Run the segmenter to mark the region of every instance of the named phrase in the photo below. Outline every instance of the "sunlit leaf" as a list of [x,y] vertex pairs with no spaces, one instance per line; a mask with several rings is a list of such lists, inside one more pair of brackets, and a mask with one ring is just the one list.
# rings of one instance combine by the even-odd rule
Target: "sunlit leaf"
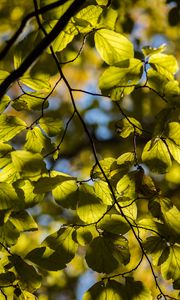
[[67,228],[69,227],[65,228],[62,228],[58,231],[54,233],[49,236],[44,240],[43,245],[47,246],[52,249],[59,253],[61,260],[64,261],[65,264],[72,260],[77,250],[78,244],[73,241],[72,236],[74,229],[72,228]]
[[119,167],[125,168],[129,168],[133,165],[134,161],[134,153],[132,152],[127,152],[123,154],[117,158],[117,164],[121,166]]
[[180,163],[180,146],[179,146],[172,141],[173,140],[167,139],[166,138],[166,143],[169,151],[173,158],[179,163]]
[[142,51],[144,55],[144,56],[148,56],[150,57],[152,55],[157,54],[163,52],[164,52],[164,51],[166,48],[166,44],[163,44],[161,45],[157,48],[149,47],[151,46],[146,46],[142,47]]
[[125,118],[118,122],[118,134],[123,138],[127,138],[131,133],[135,133],[139,135],[143,134],[142,133],[142,127],[139,121],[134,118],[130,117],[128,117],[128,119]]
[[157,138],[156,140],[152,141],[152,140],[148,142],[145,146],[143,150],[142,157],[143,162],[154,172],[160,173],[164,173],[168,171],[171,166],[172,165],[171,160],[167,147],[164,142],[160,139]]
[[91,228],[90,226],[86,227],[88,226],[84,227],[80,227],[76,229],[73,233],[73,237],[72,235],[74,241],[79,244],[83,246],[84,246],[89,243],[90,243],[93,237],[91,232]]
[[88,185],[81,185],[79,189],[79,198],[78,202],[77,213],[78,215],[81,220],[87,223],[91,223],[96,222],[101,218],[106,211],[107,210],[107,206],[98,198],[94,192],[92,187]]
[[14,108],[18,111],[27,110],[27,111],[32,110],[38,110],[38,111],[46,108],[50,105],[49,104],[48,100],[45,101],[46,94],[43,94],[39,92],[33,92],[29,93],[23,94],[22,95],[13,101],[12,106]]
[[135,86],[139,81],[142,75],[142,63],[139,59],[132,58],[131,59],[124,61],[120,64],[120,63],[116,67],[114,66],[107,68],[101,76],[99,80],[99,87],[103,93],[108,95],[111,94],[112,101],[113,100],[120,100],[122,95],[131,93],[134,89]]
[[38,229],[37,223],[35,222],[33,218],[27,211],[23,210],[11,214],[11,221],[14,226],[18,229],[18,231],[22,232],[23,231],[33,231]]
[[112,203],[112,198],[111,193],[108,186],[107,182],[101,181],[96,181],[94,184],[94,191],[97,197],[101,199],[103,203],[107,205],[111,205]]
[[38,74],[35,76],[28,73],[23,76],[22,76],[20,80],[21,82],[29,87],[35,91],[45,90],[49,90],[50,88],[49,80],[49,76],[45,74]]
[[128,198],[132,200],[136,198],[137,193],[136,192],[136,181],[137,173],[138,172],[135,171],[131,172],[126,175],[125,175],[118,181],[117,186],[117,190],[120,196],[125,198],[125,201],[127,197]]
[[6,143],[0,142],[0,168],[2,168],[7,165],[7,164],[11,162],[10,153],[13,149],[14,148],[10,145]]
[[8,106],[11,100],[11,98],[7,95],[6,95],[1,99],[0,106],[0,113],[2,113]]
[[103,281],[101,282],[99,282],[94,285],[84,294],[83,299],[84,300],[104,300],[108,299],[117,300],[128,300],[127,295],[126,297],[126,292],[123,285],[122,284],[118,282],[113,280],[109,280],[106,285]]
[[26,135],[26,142],[24,146],[25,149],[29,151],[37,153],[41,153],[41,152],[47,145],[49,140],[43,135],[41,131],[38,127],[34,127],[33,129],[28,130],[27,134]]
[[172,247],[171,245],[169,251],[170,249],[169,255],[167,259],[161,266],[161,271],[164,278],[168,280],[171,279],[176,280],[179,278],[180,262],[180,249],[179,245],[173,245]]
[[17,240],[18,239],[20,234],[13,224],[9,221],[6,222],[6,223],[1,226],[0,227],[0,243],[7,247],[11,247],[12,245],[16,244]]
[[2,70],[1,68],[0,73],[0,85],[2,81],[3,82],[5,78],[9,75],[9,72],[5,70]]
[[107,64],[112,65],[126,59],[133,58],[134,54],[133,45],[126,37],[114,31],[107,29],[101,29],[95,32],[95,45],[97,50],[101,56],[102,58]]
[[126,221],[121,215],[113,214],[106,214],[102,220],[98,223],[98,228],[99,226],[102,230],[117,234],[124,234],[128,232],[130,228],[128,223]]
[[50,117],[44,117],[40,119],[39,123],[41,127],[45,132],[49,137],[50,135],[50,137],[58,135],[60,133],[62,129],[62,122],[58,117],[57,119]]
[[1,115],[0,116],[0,136],[1,142],[5,142],[10,140],[24,129],[26,128],[26,123],[22,120],[14,116],[8,116],[4,114],[3,114]]
[[16,210],[17,209],[22,205],[22,201],[19,199],[17,194],[14,189],[12,185],[5,182],[0,182],[0,210],[12,209],[12,208]]
[[36,176],[40,174],[44,171],[45,171],[45,164],[41,155],[27,151],[23,150],[17,150],[19,151],[15,151],[11,152],[11,155],[12,161],[17,171],[23,174],[28,177],[29,176]]
[[[162,259],[163,251],[167,248],[167,244],[165,240],[164,240],[159,236],[151,236],[146,239],[147,240],[143,243],[144,249],[145,249],[147,253],[151,255],[153,259],[153,264],[158,265],[162,264],[163,263]],[[165,260],[167,259],[168,255],[168,253],[165,258]]]
[[169,122],[166,131],[165,135],[169,137],[169,139],[173,140],[179,147],[180,145],[180,124],[177,122]]
[[175,74],[178,70],[178,65],[177,61],[173,55],[169,55],[158,53],[160,54],[155,54],[150,57],[149,59],[149,63],[152,67],[154,69],[158,72],[166,77],[170,80],[174,79],[173,78],[173,74]]

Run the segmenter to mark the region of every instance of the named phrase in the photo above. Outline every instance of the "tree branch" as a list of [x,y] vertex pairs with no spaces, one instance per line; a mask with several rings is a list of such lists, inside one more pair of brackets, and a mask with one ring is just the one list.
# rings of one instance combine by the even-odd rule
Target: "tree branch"
[[58,35],[65,27],[70,19],[75,13],[82,5],[82,0],[74,0],[74,1],[64,14],[59,20],[54,27],[50,33],[46,36],[41,41],[37,46],[25,59],[22,63],[19,68],[14,71],[4,80],[0,86],[0,102],[10,85],[24,74],[35,61],[43,52],[55,39]]
[[38,10],[36,13],[35,11],[28,13],[30,14],[26,15],[22,21],[20,26],[10,39],[7,42],[6,40],[6,44],[0,53],[0,60],[1,60],[6,56],[10,49],[17,39],[22,32],[25,27],[27,22],[37,14],[43,14],[50,10],[51,10],[66,3],[69,0],[59,0],[61,1],[54,2],[50,4],[39,9]]

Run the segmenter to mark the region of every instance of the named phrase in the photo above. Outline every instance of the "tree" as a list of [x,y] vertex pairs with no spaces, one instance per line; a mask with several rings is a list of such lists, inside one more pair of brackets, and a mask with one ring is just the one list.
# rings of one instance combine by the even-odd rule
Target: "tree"
[[0,210],[1,214],[0,233],[1,268],[0,279],[0,299],[80,299],[77,289],[86,274],[92,283],[84,288],[83,300],[101,300],[105,299],[122,300],[178,299],[180,281],[179,210],[178,195],[180,152],[179,98],[178,69],[178,20],[179,2],[168,1],[119,0],[59,0],[11,1],[1,3],[0,91]]

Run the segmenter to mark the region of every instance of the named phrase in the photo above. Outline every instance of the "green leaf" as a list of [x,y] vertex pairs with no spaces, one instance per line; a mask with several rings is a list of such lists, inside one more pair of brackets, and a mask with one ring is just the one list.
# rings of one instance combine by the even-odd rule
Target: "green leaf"
[[84,300],[105,300],[109,299],[116,300],[128,300],[127,295],[126,297],[126,292],[123,285],[120,283],[113,280],[109,280],[106,285],[103,281],[97,283],[94,285],[84,294],[83,299]]
[[20,179],[20,175],[17,171],[13,163],[10,163],[4,167],[0,173],[0,181],[3,182],[12,183],[17,180]]
[[108,0],[96,0],[96,1],[98,5],[102,5],[106,6],[108,4]]
[[62,122],[59,118],[57,119],[56,119],[52,117],[44,117],[40,119],[39,123],[41,127],[48,136],[52,137],[58,135],[62,130]]
[[73,22],[77,29],[80,33],[87,33],[89,32],[98,25],[98,21],[100,16],[102,12],[103,11],[101,7],[94,5],[88,5],[88,6],[82,9],[72,18],[72,22]]
[[172,279],[175,280],[179,279],[180,271],[179,273],[180,267],[180,246],[178,245],[174,245],[169,247],[170,249],[169,255],[166,261],[161,265],[161,269],[162,275],[166,280]]
[[133,44],[124,36],[111,30],[107,29],[101,29],[95,32],[95,45],[97,50],[102,58],[107,64],[112,65],[113,65],[123,60],[133,58],[134,54]]
[[15,274],[12,272],[8,272],[4,273],[1,273],[0,276],[0,287],[2,288],[4,286],[6,287],[12,285],[13,283],[16,279]]
[[149,59],[149,63],[153,69],[154,69],[159,73],[165,76],[167,79],[172,80],[173,80],[173,74],[175,74],[178,70],[178,65],[177,61],[174,56],[170,55],[163,54],[159,53],[160,54],[155,54],[150,57]]
[[[132,220],[136,220],[137,218],[137,210],[138,212],[137,206],[135,202],[131,203],[131,205],[128,204],[130,204],[129,201],[123,201],[123,204],[122,208],[123,212],[128,219],[130,219],[130,221]],[[119,209],[116,204],[116,208],[119,212]],[[128,205],[127,207],[123,207],[124,206],[125,206]]]
[[164,52],[164,51],[166,48],[166,44],[163,44],[161,45],[157,48],[149,47],[151,46],[146,46],[142,47],[142,51],[144,55],[145,56],[149,56],[149,57],[155,54],[157,54],[163,52]]
[[39,175],[45,171],[45,164],[41,155],[24,150],[17,150],[12,152],[11,151],[11,155],[12,161],[16,170],[22,174],[27,177],[35,176]]
[[39,178],[39,180],[33,183],[34,187],[34,192],[37,193],[45,193],[51,191],[57,187],[64,182],[71,180],[74,180],[74,177],[72,177],[64,173],[55,171],[56,172],[51,172],[51,177],[47,177],[49,176]]
[[45,149],[49,141],[50,144],[50,140],[48,140],[48,138],[43,135],[40,129],[41,128],[35,127],[32,129],[28,130],[27,134],[26,135],[26,143],[24,144],[24,148],[30,152],[41,153],[42,150]]
[[0,138],[1,142],[5,142],[10,140],[19,133],[26,128],[27,125],[26,124],[24,121],[14,116],[8,116],[4,114],[0,115]]
[[103,215],[105,213],[107,209],[107,205],[103,204],[99,198],[96,195],[93,190],[93,187],[90,186],[86,184],[84,184],[80,186],[79,191],[79,200],[78,202],[77,213],[80,219],[84,222],[90,224],[88,223],[93,223],[98,221]]
[[35,75],[31,75],[28,71],[25,75],[20,78],[20,82],[21,82],[35,91],[40,91],[45,89],[46,90],[50,90],[49,77],[50,76],[44,73],[37,74]]
[[116,67],[114,66],[107,68],[101,76],[99,80],[99,87],[104,94],[109,95],[110,92],[112,100],[120,100],[123,93],[128,94],[132,92],[134,88],[141,78],[142,74],[142,69],[143,65],[141,61],[137,59],[133,58],[130,59],[125,61],[124,61]]
[[100,181],[96,181],[94,184],[94,191],[97,197],[100,198],[103,203],[107,205],[111,205],[112,203],[112,198],[111,193],[109,189],[109,187],[107,183],[108,182]]
[[[132,133],[137,133],[135,134],[141,135],[142,133],[142,127],[139,121],[134,118],[130,117],[128,117],[128,120],[125,118],[118,122],[118,133],[122,138],[126,138]],[[133,158],[134,160],[134,157]]]
[[26,263],[20,256],[13,254],[13,255],[9,257],[9,259],[13,264],[18,275],[20,282],[19,280],[19,284],[23,289],[27,289],[31,292],[35,290],[40,287],[41,283],[41,277],[37,272],[34,267]]
[[62,228],[58,231],[51,235],[46,238],[43,243],[43,247],[34,249],[30,252],[27,254],[26,258],[31,261],[35,263],[41,267],[45,269],[54,271],[59,270],[60,270],[66,267],[66,264],[70,262],[74,256],[76,252],[78,247],[77,243],[75,243],[73,239],[73,235],[74,229],[70,228],[66,227],[68,228]]
[[[165,96],[168,101],[173,102],[177,103],[176,102],[176,98],[175,100],[174,98],[179,96],[180,94],[180,89],[179,82],[176,80],[172,80],[168,81],[165,85],[164,83],[164,88],[163,92]],[[177,100],[178,102],[178,99]]]
[[180,217],[180,213],[178,209],[177,210],[176,206],[172,206],[169,210],[165,210],[162,206],[162,211],[165,223],[166,223],[168,227],[170,227],[172,231],[174,231],[178,234],[180,234],[180,223],[179,221]]
[[[130,257],[128,245],[128,242],[124,237],[116,235],[111,235],[107,236],[100,236],[94,239],[93,240],[89,245],[87,249],[86,257],[85,258],[87,263],[89,267],[96,271],[100,273],[104,273],[108,274],[114,271],[119,265],[120,264],[127,264],[129,261]],[[96,255],[93,254],[96,253]]]
[[[59,52],[66,48],[66,47],[74,38],[78,33],[78,32],[77,28],[76,28],[74,23],[70,20],[64,30],[60,32],[58,36],[52,43],[52,45],[54,52]],[[58,22],[53,20],[54,21],[49,21],[48,23],[44,23],[43,26],[46,30],[48,34],[56,24]],[[48,48],[48,53],[50,53],[50,51]]]
[[8,106],[11,100],[11,98],[7,95],[6,95],[2,97],[0,104],[0,113],[4,112],[4,111]]
[[23,94],[16,99],[15,99],[12,104],[12,107],[18,111],[27,110],[27,111],[36,110],[41,111],[43,107],[43,109],[47,108],[49,105],[48,100],[45,101],[45,96],[46,98],[47,94],[43,94],[39,92],[33,92],[29,93]]
[[164,173],[168,171],[172,165],[170,156],[167,148],[165,144],[161,139],[157,138],[154,140],[148,141],[143,150],[142,157],[142,161],[149,167],[151,171],[159,173]]
[[26,259],[38,265],[39,267],[49,271],[57,271],[65,268],[66,266],[66,261],[65,261],[61,258],[61,254],[57,251],[53,251],[53,250],[47,247],[39,247],[41,248],[36,248],[31,251],[26,255]]
[[80,227],[78,228],[74,231],[72,236],[74,241],[80,245],[82,246],[86,246],[85,245],[90,243],[93,237],[91,231],[91,226],[87,226],[89,227]]
[[179,147],[180,145],[180,124],[177,122],[171,122],[169,123],[168,123],[165,134],[168,138],[174,141],[176,145],[177,144]]
[[65,264],[71,261],[74,256],[76,252],[78,247],[77,243],[74,242],[72,238],[72,235],[75,229],[68,227],[66,228],[61,228],[56,232],[50,235],[44,240],[43,245],[47,246],[52,249],[56,251],[60,255],[61,259],[64,263]]
[[170,153],[175,160],[179,163],[180,163],[180,146],[177,146],[174,142],[169,139],[166,139],[166,144]]
[[0,85],[4,80],[5,78],[9,76],[10,73],[8,71],[4,70],[0,70]]
[[[161,238],[162,237],[156,236],[149,236],[151,237],[147,237],[146,241],[143,244],[143,246],[147,253],[151,255],[153,259],[153,264],[158,265],[162,264],[162,256],[164,251],[167,247],[167,245],[166,241]],[[168,256],[168,254],[167,253],[166,260]]]
[[17,230],[21,232],[26,231],[34,231],[38,229],[37,223],[35,222],[33,218],[29,213],[24,210],[20,211],[12,213],[10,218],[11,222],[17,229]]
[[6,222],[6,223],[1,226],[0,227],[0,241],[3,245],[7,247],[11,247],[12,245],[16,244],[17,240],[18,239],[20,234],[13,224],[9,221]]
[[56,203],[66,208],[76,209],[77,204],[78,200],[78,187],[76,181],[70,177],[68,177],[70,178],[66,180],[68,181],[64,181],[60,183],[59,184],[54,190],[53,188],[52,194]]
[[127,294],[127,298],[130,300],[152,300],[153,298],[151,294],[150,288],[149,290],[141,281],[133,281],[135,280],[131,277],[126,277],[126,281],[125,290]]
[[0,205],[0,210],[13,209],[15,210],[16,209],[17,211],[22,204],[23,203],[21,199],[19,199],[17,193],[16,194],[15,190],[11,184],[4,182],[0,182],[0,200],[1,198]]
[[117,158],[117,163],[120,167],[124,169],[124,168],[128,170],[133,164],[134,162],[134,153],[132,152],[127,152],[125,153],[124,153],[120,156]]
[[124,198],[124,200],[126,200],[131,199],[131,200],[135,199],[137,195],[136,188],[136,179],[138,174],[137,171],[133,171],[125,175],[118,181],[117,186],[117,191],[119,194],[119,196]]
[[116,234],[123,234],[127,233],[130,229],[129,225],[126,221],[121,215],[113,214],[106,214],[102,220],[98,223],[98,227],[105,231],[110,232]]
[[31,182],[30,180],[26,180],[20,179],[14,183],[15,188],[20,191],[22,191],[23,195],[25,208],[28,208],[33,206],[39,203],[43,200],[44,196],[44,194],[43,193],[39,194],[36,194],[32,191],[34,190],[34,186]]
[[12,146],[8,144],[0,142],[0,168],[2,168],[7,165],[7,164],[11,162],[10,152],[13,150]]
[[[109,179],[111,176],[111,172],[113,164],[117,161],[115,160],[117,159],[110,157],[106,158],[104,160],[100,160],[99,162],[104,172]],[[92,169],[92,175],[94,179],[97,179],[98,178],[102,180],[106,180],[105,179],[99,167],[99,166],[96,165],[95,168]]]

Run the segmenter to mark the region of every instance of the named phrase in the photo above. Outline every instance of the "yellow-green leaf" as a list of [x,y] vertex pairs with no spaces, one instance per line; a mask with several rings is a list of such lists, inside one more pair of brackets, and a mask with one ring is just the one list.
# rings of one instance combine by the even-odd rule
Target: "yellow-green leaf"
[[142,127],[139,121],[134,118],[130,117],[128,117],[128,120],[125,118],[118,122],[118,133],[121,137],[126,138],[133,132],[139,135],[143,134],[142,133]]
[[113,65],[123,60],[130,59],[128,58],[133,58],[134,54],[133,44],[124,36],[121,34],[111,30],[107,29],[101,29],[95,32],[95,42],[96,48],[99,53],[104,61],[109,65]]
[[140,81],[142,74],[142,70],[143,64],[139,59],[131,58],[131,59],[124,61],[116,67],[114,66],[107,68],[101,76],[99,80],[99,87],[102,91],[103,93],[107,94],[111,93],[112,100],[120,100],[122,94],[124,93],[128,94],[132,92],[137,83]]
[[173,55],[169,55],[158,53],[160,54],[155,54],[150,57],[149,59],[149,63],[152,67],[154,69],[158,72],[166,77],[170,80],[174,79],[173,78],[173,74],[175,74],[178,70],[178,65],[177,61]]
[[10,140],[24,129],[25,129],[27,125],[26,124],[25,122],[17,117],[13,116],[10,116],[3,114],[1,115],[0,116],[0,138],[1,142],[5,142]]
[[162,275],[165,279],[169,280],[170,279],[176,280],[179,279],[180,271],[180,246],[178,245],[172,245],[174,246],[170,246],[170,250],[169,255],[166,261],[161,265],[161,269]]
[[62,129],[62,123],[61,119],[57,118],[49,117],[44,117],[40,119],[39,123],[41,127],[45,132],[47,135],[51,137],[60,134],[60,133]]
[[96,222],[101,218],[106,211],[107,209],[107,205],[104,204],[96,195],[93,190],[93,187],[92,187],[88,185],[81,185],[79,189],[79,198],[78,202],[77,213],[80,219],[85,222],[87,223],[91,223]]
[[169,152],[166,145],[165,144],[162,140],[157,138],[157,139],[153,141],[154,140],[149,141],[145,146],[143,150],[142,157],[142,161],[154,172],[160,173],[164,173],[168,171],[170,168],[172,164]]
[[40,175],[41,173],[45,172],[45,164],[43,160],[43,158],[40,154],[34,153],[24,150],[18,150],[11,152],[11,156],[13,164],[16,170],[22,174],[27,177]]

